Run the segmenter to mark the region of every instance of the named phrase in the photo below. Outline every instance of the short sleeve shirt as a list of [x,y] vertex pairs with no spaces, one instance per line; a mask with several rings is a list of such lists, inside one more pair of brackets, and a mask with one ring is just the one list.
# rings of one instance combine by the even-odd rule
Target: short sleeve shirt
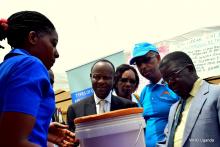
[[53,113],[55,109],[55,98],[53,90],[49,80],[49,77],[47,69],[39,59],[31,55],[26,51],[22,49],[13,49],[10,53],[6,55],[5,59],[0,65],[0,114],[3,112],[17,112],[26,114],[37,118],[32,131],[28,138],[29,141],[38,144],[43,147],[47,147],[46,146],[48,131],[49,124]]
[[169,111],[172,104],[178,101],[179,97],[170,89],[169,88],[167,84],[161,79],[157,84],[150,84],[145,86],[141,93],[140,100],[140,102],[144,110],[143,115],[145,119],[146,125],[145,137],[146,145],[148,147],[155,147],[157,142],[163,140],[165,136],[164,134],[164,130],[168,120]]

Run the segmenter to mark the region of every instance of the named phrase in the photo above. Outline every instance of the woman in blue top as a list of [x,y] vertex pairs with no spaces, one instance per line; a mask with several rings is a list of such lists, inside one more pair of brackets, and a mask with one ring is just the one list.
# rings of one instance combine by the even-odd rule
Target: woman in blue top
[[140,98],[140,102],[144,110],[143,115],[145,119],[146,123],[145,137],[146,145],[148,147],[155,147],[157,143],[157,142],[161,141],[165,139],[164,130],[166,125],[168,121],[168,116],[171,105],[180,99],[178,97],[173,91],[169,89],[168,85],[163,81],[161,74],[159,70],[160,56],[155,46],[151,44],[145,42],[143,43],[136,44],[134,49],[133,50],[133,56],[131,60],[130,59],[130,64],[135,64],[137,67],[142,76],[149,80],[150,84],[146,85],[142,91],[141,94]]
[[0,146],[3,147],[9,146],[10,147],[32,147],[37,146],[46,147],[47,139],[59,145],[65,145],[65,141],[73,141],[72,138],[70,140],[64,136],[74,137],[71,133],[65,129],[58,127],[58,124],[52,124],[49,128],[50,120],[55,108],[55,97],[49,80],[48,71],[53,65],[55,63],[55,59],[59,57],[56,47],[58,40],[58,36],[54,26],[50,20],[40,13],[33,11],[21,11],[12,15],[6,20],[0,20],[0,41],[6,38],[12,49],[5,57],[3,62],[0,65]]

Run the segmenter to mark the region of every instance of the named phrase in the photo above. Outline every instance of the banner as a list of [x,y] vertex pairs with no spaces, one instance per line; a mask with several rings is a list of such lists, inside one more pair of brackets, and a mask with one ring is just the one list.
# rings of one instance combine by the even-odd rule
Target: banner
[[92,88],[87,88],[85,89],[84,89],[80,91],[73,92],[71,95],[72,99],[72,102],[75,103],[85,98],[93,95],[93,93],[94,93]]
[[[170,52],[177,51],[182,51],[187,53],[191,58],[192,59],[198,74],[201,78],[220,77],[220,26],[216,26],[218,27],[212,27],[199,29],[176,37],[155,43],[154,44],[158,49],[159,53],[162,59],[166,55]],[[138,70],[136,66],[134,66],[138,72],[140,80],[139,86],[136,93],[140,94],[142,90],[145,86],[147,84],[149,84],[149,81],[143,77],[141,75]],[[126,52],[126,63],[130,64],[129,63],[133,49],[129,50],[131,51]],[[146,42],[148,42],[147,39]]]
[[156,43],[157,48],[166,48],[169,52],[178,51],[182,51],[188,54],[191,58],[192,59],[196,69],[199,76],[203,78],[207,78],[220,75],[220,26],[216,26],[218,27],[213,27],[205,28],[193,31],[186,34],[175,37],[171,39]]
[[[72,102],[75,103],[84,98],[89,96],[93,95],[93,91],[90,78],[91,68],[93,65],[98,59],[94,61],[88,63],[72,69],[68,71],[66,71],[70,89],[71,92]],[[105,57],[102,58],[106,59],[110,61],[114,64],[115,68],[120,65],[124,63],[125,63],[124,51],[121,51]]]

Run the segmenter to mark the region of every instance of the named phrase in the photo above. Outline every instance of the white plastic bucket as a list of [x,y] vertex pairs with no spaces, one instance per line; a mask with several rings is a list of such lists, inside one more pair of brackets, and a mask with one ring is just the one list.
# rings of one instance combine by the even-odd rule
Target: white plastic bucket
[[[99,115],[93,115],[93,120],[86,121],[86,120],[80,123],[76,123],[76,131],[75,129],[76,136],[80,141],[80,147],[145,147],[145,141],[143,128],[145,128],[145,121],[140,112],[139,113],[135,113],[123,115],[121,115],[121,111],[129,111],[128,114],[131,109],[142,109],[140,108],[130,108],[128,109],[118,110],[114,112],[114,111]],[[102,116],[101,115],[106,117],[100,118],[97,121],[96,117]],[[117,114],[112,117],[111,113],[113,113]],[[118,111],[119,115],[117,116]]]

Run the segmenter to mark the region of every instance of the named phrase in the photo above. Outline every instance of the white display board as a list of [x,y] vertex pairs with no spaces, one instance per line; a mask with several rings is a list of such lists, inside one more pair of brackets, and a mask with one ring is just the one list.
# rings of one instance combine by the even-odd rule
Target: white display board
[[180,51],[186,52],[192,59],[197,71],[198,75],[203,78],[207,78],[220,75],[220,27],[212,27],[208,28],[205,28],[193,31],[188,33],[171,39],[156,43],[157,48],[166,48],[167,52]]

